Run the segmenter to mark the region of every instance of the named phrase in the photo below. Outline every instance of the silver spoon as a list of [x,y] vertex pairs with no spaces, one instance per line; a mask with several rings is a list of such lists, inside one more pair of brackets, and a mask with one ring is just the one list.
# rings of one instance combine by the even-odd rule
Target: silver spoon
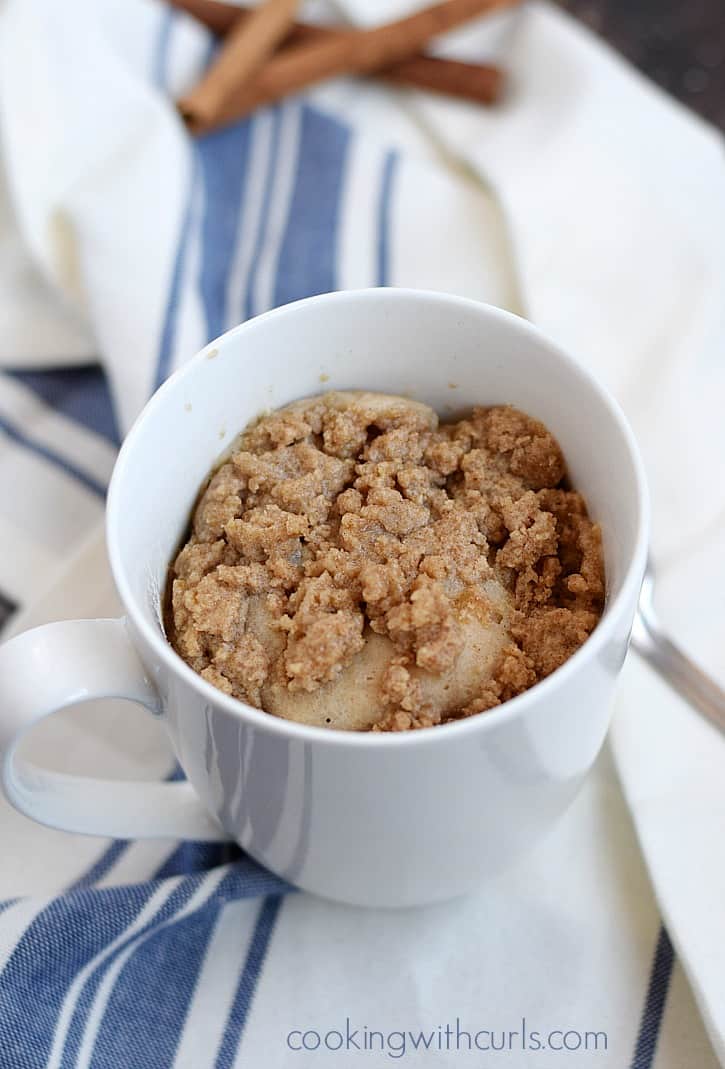
[[699,712],[718,727],[721,731],[725,732],[725,691],[701,668],[684,653],[665,633],[655,611],[654,602],[655,577],[652,561],[648,561],[632,632],[632,648],[660,674],[664,680]]

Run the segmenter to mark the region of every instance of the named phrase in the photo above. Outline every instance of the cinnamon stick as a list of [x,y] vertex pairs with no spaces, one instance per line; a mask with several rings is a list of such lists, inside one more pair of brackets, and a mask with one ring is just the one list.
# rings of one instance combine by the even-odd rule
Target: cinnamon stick
[[[375,76],[395,85],[419,88],[480,103],[491,104],[497,100],[503,86],[503,73],[500,68],[487,64],[474,64],[417,53],[408,59],[400,61],[372,72]],[[342,33],[356,33],[357,31],[343,30],[296,22],[284,43],[285,47],[331,38]]]
[[241,8],[233,4],[225,3],[220,0],[169,0],[170,5],[185,11],[189,13],[213,32],[219,36],[225,36],[240,19],[245,19],[251,14],[251,9]]
[[[420,54],[401,61],[373,74],[395,85],[413,87],[488,105],[495,103],[500,96],[504,82],[504,74],[500,68],[491,64],[476,64]],[[172,5],[188,12],[219,36],[224,36],[240,21],[246,20],[250,10],[214,0],[169,0]],[[346,31],[321,25],[296,22],[283,42],[285,46],[322,39]]]
[[476,64],[428,56],[421,54],[399,62],[379,72],[377,76],[394,85],[418,88],[474,102],[490,105],[498,100],[503,89],[504,75],[500,67],[488,64]]
[[[512,5],[518,0],[444,0],[432,7],[404,19],[369,30],[326,31],[324,38],[311,39],[308,31],[308,42],[294,45],[273,56],[257,73],[253,81],[232,94],[212,119],[204,118],[200,123],[190,117],[189,125],[194,132],[201,132],[240,118],[261,105],[268,104],[307,86],[336,75],[372,73],[382,68],[388,70],[396,64],[412,58],[431,38],[481,14]],[[498,90],[498,84],[489,83],[484,87],[487,95]],[[419,76],[424,79],[427,73],[424,69]],[[184,0],[182,6],[189,8],[188,0]]]
[[208,126],[222,110],[230,96],[238,92],[263,65],[290,31],[298,5],[298,0],[264,0],[257,7],[249,11],[243,19],[238,19],[230,28],[220,52],[206,74],[194,89],[179,101],[178,106],[181,113],[190,125],[198,127]]

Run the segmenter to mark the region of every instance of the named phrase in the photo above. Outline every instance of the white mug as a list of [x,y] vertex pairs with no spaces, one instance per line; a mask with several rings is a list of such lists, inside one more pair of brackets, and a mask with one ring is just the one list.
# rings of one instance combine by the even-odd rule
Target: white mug
[[[0,748],[4,789],[14,806],[40,822],[76,832],[124,837],[232,838],[262,864],[301,888],[339,901],[370,906],[403,906],[445,899],[467,891],[530,847],[569,805],[595,759],[606,733],[615,686],[625,656],[645,564],[648,520],[645,479],[635,440],[618,406],[584,369],[523,320],[493,307],[448,295],[392,289],[327,294],[277,309],[231,330],[185,365],[150,400],[123,444],[112,479],[107,505],[107,541],[113,576],[127,616],[121,619],[53,623],[19,635],[0,648]],[[510,403],[545,422],[563,447],[572,480],[602,528],[608,593],[604,615],[586,644],[549,677],[499,708],[447,725],[390,735],[319,729],[278,718],[225,695],[192,671],[165,640],[160,604],[168,566],[186,529],[199,487],[228,441],[260,412],[327,389],[356,388],[407,395],[431,404],[443,418],[475,404]],[[15,753],[20,738],[36,721],[70,704],[110,695],[137,701],[163,720],[187,783],[124,783],[63,775],[30,765]]]

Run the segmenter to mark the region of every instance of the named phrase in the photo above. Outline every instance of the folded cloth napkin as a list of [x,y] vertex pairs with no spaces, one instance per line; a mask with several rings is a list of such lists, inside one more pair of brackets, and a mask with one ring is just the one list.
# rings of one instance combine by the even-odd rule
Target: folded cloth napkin
[[[718,467],[725,428],[718,417],[725,373],[715,354],[723,332],[723,161],[720,138],[665,98],[552,7],[537,3],[454,34],[439,47],[462,57],[500,56],[512,80],[508,100],[495,111],[342,81],[314,91],[191,144],[169,101],[196,80],[214,47],[204,28],[150,0],[77,0],[61,9],[50,0],[7,0],[0,16],[0,324],[0,455],[5,491],[0,508],[0,611],[32,604],[14,623],[115,610],[97,527],[117,440],[157,384],[211,337],[244,318],[309,293],[363,285],[414,285],[463,293],[528,314],[591,365],[620,397],[642,441],[653,489],[654,548],[662,569],[662,611],[677,635],[716,670],[721,625],[713,601],[723,506]],[[722,998],[725,868],[719,849],[725,804],[717,763],[725,758],[723,742],[634,662],[628,666],[612,739],[617,766],[669,934],[663,929],[609,754],[605,753],[569,814],[533,855],[465,901],[396,914],[348,909],[296,894],[234,850],[189,843],[104,843],[38,828],[3,804],[0,933],[0,1069],[52,1066],[354,1065],[406,1057],[442,1067],[481,1057],[544,1069],[570,1059],[576,1065],[709,1068],[725,1056]],[[35,743],[39,756],[127,775],[170,774],[169,758],[154,723],[108,706],[103,725],[85,714],[55,718]],[[391,17],[411,6],[381,0],[345,0],[345,13],[359,23]],[[490,1053],[468,1052],[466,1036],[479,1032]],[[110,385],[86,364],[98,352]],[[544,1054],[531,1045],[532,1029],[544,1036]]]

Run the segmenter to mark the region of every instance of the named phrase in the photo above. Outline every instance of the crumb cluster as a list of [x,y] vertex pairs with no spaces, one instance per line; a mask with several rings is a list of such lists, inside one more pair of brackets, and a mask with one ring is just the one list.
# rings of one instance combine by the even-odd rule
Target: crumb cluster
[[195,507],[191,536],[174,561],[167,632],[175,649],[193,669],[222,691],[269,712],[304,722],[348,729],[384,731],[426,727],[485,711],[524,691],[565,662],[595,628],[604,604],[604,576],[599,529],[590,521],[582,495],[566,487],[566,468],[559,445],[543,424],[510,407],[475,408],[470,418],[442,425],[430,407],[400,397],[358,392],[332,392],[295,403],[261,418],[240,435],[229,458],[212,476]]

